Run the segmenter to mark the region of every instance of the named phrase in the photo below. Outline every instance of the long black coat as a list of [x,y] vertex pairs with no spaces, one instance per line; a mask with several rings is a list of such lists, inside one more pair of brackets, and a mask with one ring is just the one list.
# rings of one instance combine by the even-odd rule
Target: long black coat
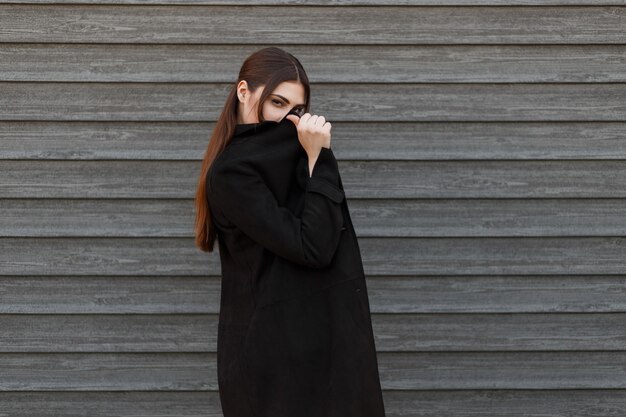
[[360,251],[348,208],[335,157],[331,149],[323,147],[309,178],[308,156],[299,142],[295,125],[287,118],[279,122],[273,121],[237,125],[234,137],[212,165],[207,175],[207,193],[212,217],[217,229],[222,273],[221,298],[218,331],[217,366],[221,405],[225,417],[385,417],[365,278]]

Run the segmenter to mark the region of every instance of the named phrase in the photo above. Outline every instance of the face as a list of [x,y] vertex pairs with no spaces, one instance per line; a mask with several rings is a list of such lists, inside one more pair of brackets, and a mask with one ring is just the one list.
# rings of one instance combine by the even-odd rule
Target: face
[[[304,87],[300,82],[294,81],[285,81],[278,85],[270,95],[264,104],[262,110],[262,114],[265,120],[269,120],[280,121],[292,108],[304,110],[305,105],[305,94]],[[238,124],[247,123],[258,123],[257,113],[258,101],[265,87],[261,86],[253,93],[250,92],[246,81],[242,80],[237,87],[237,92],[239,100],[238,109]]]

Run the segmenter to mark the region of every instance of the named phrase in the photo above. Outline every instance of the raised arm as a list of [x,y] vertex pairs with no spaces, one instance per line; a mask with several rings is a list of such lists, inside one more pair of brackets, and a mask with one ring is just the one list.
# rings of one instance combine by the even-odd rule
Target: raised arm
[[280,207],[275,197],[253,165],[234,160],[218,162],[211,170],[208,193],[211,206],[218,209],[226,218],[252,239],[270,251],[295,263],[314,268],[322,268],[330,264],[338,245],[343,224],[343,217],[341,203],[345,197],[344,191],[340,188],[338,165],[333,152],[330,148],[322,147],[313,169],[311,176],[307,175],[303,210],[300,217],[295,216],[291,211],[284,207]]

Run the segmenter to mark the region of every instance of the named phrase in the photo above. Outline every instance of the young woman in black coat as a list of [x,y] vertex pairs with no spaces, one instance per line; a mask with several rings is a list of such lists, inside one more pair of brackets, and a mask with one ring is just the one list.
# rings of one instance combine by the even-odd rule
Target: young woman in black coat
[[221,406],[225,417],[385,417],[366,283],[360,251],[352,223],[336,159],[331,147],[331,124],[322,116],[309,114],[310,92],[308,78],[299,60],[278,47],[260,49],[245,60],[216,125],[204,157],[196,199],[196,245],[210,253],[217,238],[222,272],[222,280],[217,349],[217,370]]

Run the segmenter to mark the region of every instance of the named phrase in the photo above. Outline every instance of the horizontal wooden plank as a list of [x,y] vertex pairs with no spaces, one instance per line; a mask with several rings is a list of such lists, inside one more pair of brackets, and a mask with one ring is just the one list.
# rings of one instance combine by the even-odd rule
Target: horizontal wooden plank
[[554,313],[563,312],[610,313],[626,311],[626,276],[623,272],[614,276],[603,276],[591,271],[590,275],[552,276],[541,275],[533,276],[439,276],[435,273],[431,276],[367,276],[367,287],[372,313],[532,313]]
[[[329,122],[353,121],[358,122],[475,121],[479,122],[508,121],[626,121],[626,83],[557,83],[535,84],[513,83],[508,84],[488,83],[447,84],[430,83],[410,84],[361,83],[357,84],[311,84],[313,97],[310,111],[314,114],[323,114]],[[231,84],[173,83],[74,83],[0,82],[0,120],[45,121],[214,121],[221,113]]]
[[[193,199],[139,200],[132,199],[104,200],[49,199],[45,200],[14,199],[0,199],[0,210],[3,214],[0,218],[0,236],[8,237],[63,236],[136,237],[144,236],[169,237],[190,237],[194,235],[193,226],[195,212]],[[49,219],[56,219],[52,223]]]
[[[401,198],[615,198],[626,198],[626,164],[620,160],[594,161],[570,161],[340,161],[339,166],[347,199],[372,198],[378,199]],[[0,195],[4,198],[125,198],[145,199],[194,198],[200,173],[200,161],[64,161],[0,160]]]
[[[605,417],[626,414],[626,390],[615,389],[599,390],[592,389],[556,390],[483,390],[383,390],[383,396],[386,414],[390,417],[440,417],[444,415],[452,417],[498,416],[517,417]],[[72,392],[23,391],[19,392],[0,392],[0,412],[9,415],[27,415],[31,417],[49,417],[54,414],[66,417],[83,417],[86,409],[91,417],[106,417],[122,415],[126,417],[164,416],[181,417],[222,417],[218,391],[186,391]]]
[[[623,199],[565,199],[417,199],[413,200],[357,199],[349,199],[350,212],[358,237],[479,237],[513,236],[528,237],[553,236],[626,236],[626,205]],[[41,224],[40,231],[45,230],[45,226]],[[67,231],[74,230],[70,226]],[[6,205],[0,202],[0,207]]]
[[[371,313],[376,314],[449,313],[614,313],[626,311],[626,275],[533,276],[379,276],[368,274],[366,279]],[[0,313],[11,314],[219,314],[221,281],[219,276],[206,277],[160,276],[9,276],[0,279],[0,293],[5,294],[0,309]]]
[[[521,351],[626,350],[626,342],[623,337],[623,325],[626,313],[565,314],[561,313],[532,314],[372,314],[372,320],[377,352],[412,352]],[[0,315],[3,330],[0,336],[0,353],[55,352],[217,352],[218,315],[128,315],[124,314],[104,315],[20,315]]]
[[0,294],[4,294],[0,308],[1,314],[184,314],[219,314],[221,276],[84,276],[4,276],[0,281]]
[[[115,5],[5,5],[1,5],[0,24],[3,29],[2,42],[90,43],[159,43],[266,44],[270,43],[311,44],[468,44],[556,43],[563,44],[622,44],[626,42],[626,15],[621,7],[599,6],[530,6],[500,7],[478,6],[465,7],[353,6],[333,6],[331,15],[327,7],[312,6],[286,7],[264,6],[196,6],[174,7],[155,5],[149,7],[132,5],[122,7]],[[307,30],[302,30],[302,21],[308,24]]]
[[[359,243],[366,274],[387,275],[500,275],[504,274],[555,275],[624,274],[626,270],[626,237],[549,237],[531,238],[515,237],[492,238],[360,238]],[[0,275],[140,275],[184,275],[197,276],[216,275],[220,273],[218,251],[208,254],[194,246],[193,238],[0,238]]]
[[[350,213],[358,237],[480,237],[513,236],[530,237],[553,236],[626,236],[626,205],[624,199],[567,199],[422,199],[348,199]],[[0,199],[0,237],[192,237],[195,212],[193,199],[169,199],[163,200],[139,199]]]
[[180,391],[217,390],[217,378],[216,355],[208,353],[193,353],[186,353],[6,353],[0,354],[0,391],[35,391],[48,390],[71,391],[145,391]]
[[585,389],[563,390],[508,390],[504,389],[462,390],[446,390],[405,391],[383,391],[386,412],[389,417],[474,417],[478,416],[489,417],[494,416],[507,417],[601,417],[626,415],[626,392],[618,389],[605,390]]
[[[551,82],[626,82],[626,47],[621,45],[464,45],[316,45],[279,45],[298,58],[306,70],[311,83],[399,83],[434,82],[438,83]],[[75,44],[17,44],[0,44],[0,81],[79,82],[179,82],[230,83],[236,75],[234,69],[239,67],[248,55],[259,49],[259,45],[189,45]],[[111,55],[115,55],[115,65],[111,64]]]
[[136,417],[156,416],[163,417],[223,417],[219,396],[219,392],[215,391],[127,391],[109,392],[105,391],[95,392],[84,391],[70,392],[54,391],[50,392],[42,391],[23,391],[21,392],[0,392],[0,414],[7,416],[49,417],[53,416],[74,417],[83,417],[87,414],[91,417],[109,417],[113,416]]
[[[624,5],[623,0],[600,1],[596,0],[552,0],[548,2],[544,0],[447,0],[441,1],[433,0],[334,0],[331,4],[326,0],[308,0],[301,5],[330,6],[359,6],[363,5],[382,6],[423,6],[427,5],[438,6],[449,6],[460,5],[475,6],[479,5],[508,6],[527,6],[534,5],[538,6],[569,5],[575,6],[584,5],[596,6],[601,5]],[[285,5],[294,6],[294,0],[248,0],[244,1],[232,0],[64,0],[63,4],[81,4],[94,5],[99,4],[132,5],[211,5],[235,6],[252,5],[275,6]],[[1,3],[10,4],[14,3],[25,4],[57,4],[58,0],[5,0]]]
[[[599,313],[583,314],[579,313],[567,314],[550,312],[546,314],[466,314],[373,314],[372,319],[377,351],[382,352],[421,352],[432,351],[436,352],[491,351],[571,351],[575,350],[598,351],[610,350],[621,351],[626,350],[626,342],[623,337],[626,313]],[[555,290],[554,297],[560,296]]]
[[32,315],[18,314],[0,314],[0,321],[2,328],[0,335],[0,356],[10,353],[42,352],[143,352],[217,352],[217,315],[189,314],[158,314],[154,315],[130,314],[93,315],[77,314],[64,315],[60,314]]
[[626,352],[619,351],[601,352],[474,352],[458,353],[454,352],[388,353],[382,352],[377,355],[383,389],[404,390],[508,389],[623,389],[626,384]]
[[[584,159],[589,160],[626,159],[626,149],[623,145],[623,139],[626,135],[626,122],[575,122],[553,122],[342,122],[332,123],[332,148],[337,159],[370,160],[455,160],[492,159],[525,160]],[[83,160],[106,159],[129,160],[201,160],[203,156],[214,128],[214,123],[193,122],[13,122],[0,122],[0,159],[48,159]]]
[[[626,389],[626,352],[573,352],[470,352],[378,353],[378,363],[382,389],[387,390],[446,390],[471,389]],[[0,391],[37,391],[46,390],[79,391],[152,391],[156,390],[173,391],[218,390],[217,378],[216,355],[212,353],[19,353],[0,355]]]

